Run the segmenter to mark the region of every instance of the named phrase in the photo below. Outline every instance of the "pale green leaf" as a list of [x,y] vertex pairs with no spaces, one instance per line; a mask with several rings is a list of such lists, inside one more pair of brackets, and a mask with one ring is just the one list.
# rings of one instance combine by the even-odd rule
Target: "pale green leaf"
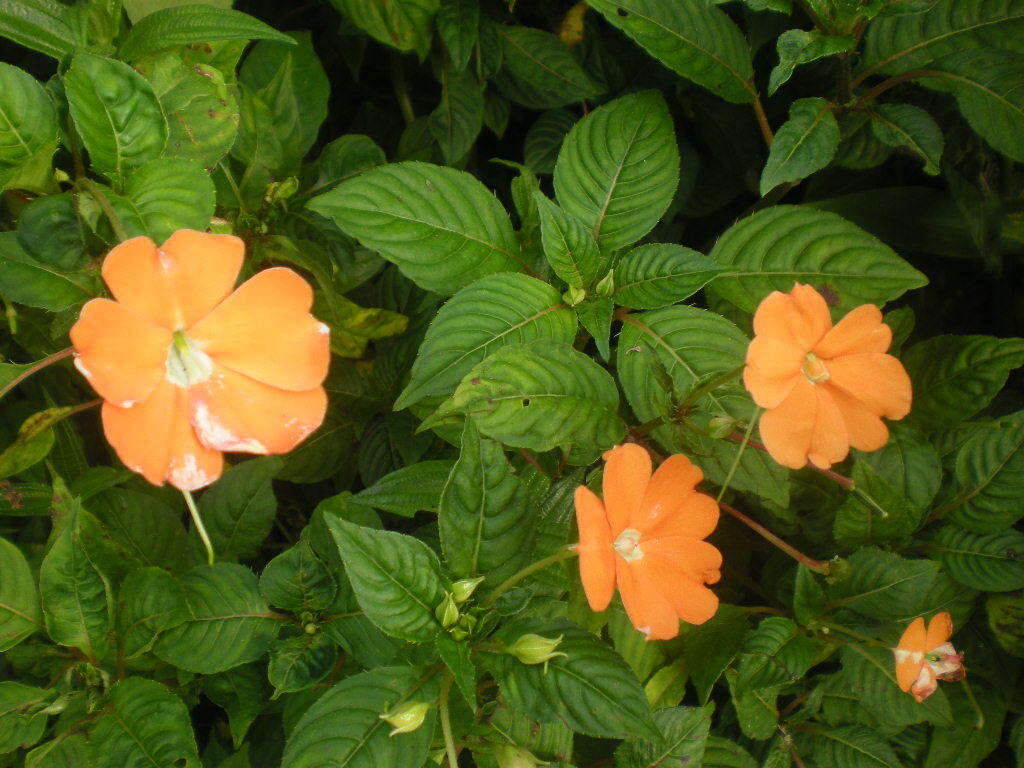
[[179,229],[206,230],[214,213],[216,195],[213,182],[201,166],[193,160],[166,158],[160,158],[135,167],[129,171],[122,195],[107,195],[129,237],[145,235],[157,242],[162,242]]
[[15,232],[1,232],[0,237],[0,294],[10,301],[55,312],[61,311],[82,303],[97,293],[93,281],[83,273],[66,272],[35,259],[24,250]]
[[655,712],[653,717],[655,726],[660,732],[659,739],[649,740],[634,736],[626,739],[616,751],[616,765],[620,768],[683,768],[701,765],[709,730],[713,706],[709,705],[702,708],[692,707],[669,707]]
[[789,118],[777,131],[769,151],[769,156],[760,179],[760,190],[762,197],[781,184],[788,182],[797,182],[828,166],[834,157],[839,144],[840,132],[831,104],[825,98],[801,98],[790,105]]
[[34,577],[24,556],[16,545],[0,537],[0,652],[6,651],[17,645],[42,627],[43,616],[39,604],[39,597]]
[[275,457],[266,457],[243,462],[232,468],[221,477],[219,481],[203,493],[199,500],[199,508],[218,557],[225,560],[249,558],[256,554],[272,526],[277,510],[277,502],[272,489],[272,480],[282,466],[282,459]]
[[45,54],[59,60],[82,45],[81,35],[76,23],[75,9],[54,0],[20,0],[0,4],[0,35],[28,48]]
[[541,241],[544,254],[554,273],[572,289],[581,290],[587,289],[607,272],[610,260],[599,251],[594,235],[576,218],[563,210],[539,191],[534,194],[540,221]]
[[613,298],[616,304],[636,309],[659,309],[687,299],[716,277],[724,269],[717,262],[691,249],[672,244],[648,244],[633,249],[624,255],[615,268],[615,291]]
[[401,467],[380,478],[370,486],[360,491],[349,499],[349,503],[363,505],[402,516],[411,517],[422,511],[438,512],[442,490],[452,468],[451,460],[435,460],[422,461]]
[[[31,163],[39,153],[48,153],[45,158],[48,163],[57,147],[57,116],[52,102],[40,83],[35,78],[18,68],[0,61],[0,189],[5,189],[21,168]],[[0,8],[0,35],[4,32],[6,6]]]
[[932,176],[938,174],[944,142],[941,130],[936,122],[926,111],[909,104],[879,104],[872,113],[872,129],[875,137],[888,146],[905,148],[925,161],[924,171]]
[[769,78],[768,95],[773,95],[792,75],[796,67],[850,50],[856,45],[856,40],[851,37],[825,35],[816,29],[812,30],[790,29],[779,35],[776,41],[776,48],[779,62],[772,71]]

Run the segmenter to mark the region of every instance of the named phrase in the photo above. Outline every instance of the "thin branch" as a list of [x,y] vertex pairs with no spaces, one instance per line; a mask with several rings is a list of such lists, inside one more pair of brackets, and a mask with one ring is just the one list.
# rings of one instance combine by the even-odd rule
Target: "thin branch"
[[723,502],[719,502],[719,507],[746,525],[782,551],[815,572],[826,575],[831,571],[829,563],[816,560],[804,554],[740,511]]
[[74,351],[72,347],[68,347],[53,354],[37,362],[10,381],[0,389],[0,400],[12,389],[29,377],[41,370],[72,355]]

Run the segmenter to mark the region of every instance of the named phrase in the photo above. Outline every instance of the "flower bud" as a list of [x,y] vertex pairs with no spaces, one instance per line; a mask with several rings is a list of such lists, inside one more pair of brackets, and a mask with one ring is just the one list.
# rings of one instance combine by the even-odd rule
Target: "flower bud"
[[586,297],[586,292],[584,289],[575,287],[569,287],[563,295],[563,299],[569,306],[576,306],[582,302]]
[[614,276],[614,270],[610,270],[595,286],[595,290],[598,295],[605,297],[609,297],[613,294],[615,289]]
[[435,616],[445,629],[449,628],[454,625],[459,618],[459,611],[453,595],[447,591],[443,600],[435,609]]
[[708,423],[708,430],[711,437],[718,439],[724,438],[731,434],[737,427],[737,420],[728,416],[718,416],[710,419]]
[[455,582],[452,586],[452,595],[456,604],[460,605],[468,601],[475,591],[475,590],[483,581],[485,577],[480,577],[473,579],[463,579]]
[[517,658],[521,663],[529,665],[545,664],[553,658],[566,655],[565,653],[556,651],[562,640],[561,635],[556,638],[549,638],[535,634],[524,634],[512,644],[506,647],[505,652]]
[[389,737],[414,731],[422,725],[431,706],[429,702],[405,702],[387,712],[381,714],[379,718],[389,723],[393,728],[389,734]]
[[533,768],[548,764],[538,760],[530,751],[513,745],[500,745],[494,751],[494,755],[498,768]]

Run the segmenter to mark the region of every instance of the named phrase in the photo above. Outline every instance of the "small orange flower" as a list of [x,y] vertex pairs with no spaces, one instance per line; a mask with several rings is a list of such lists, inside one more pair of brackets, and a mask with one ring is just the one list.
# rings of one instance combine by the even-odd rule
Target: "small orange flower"
[[760,434],[769,453],[781,465],[798,470],[809,461],[821,469],[845,459],[851,446],[865,452],[882,448],[888,440],[888,430],[881,417],[900,420],[911,410],[911,381],[899,360],[886,353],[893,337],[878,308],[869,304],[858,307],[833,326],[828,308],[822,296],[811,286],[796,284],[790,293],[773,292],[761,302],[753,318],[754,338],[747,351],[744,383],[756,403],[766,410],[760,421]]
[[937,680],[956,680],[964,678],[963,658],[949,641],[953,631],[952,621],[948,612],[941,612],[932,617],[926,629],[924,618],[919,616],[907,627],[894,651],[896,666],[897,681],[901,689],[912,694],[919,703],[937,690]]
[[231,292],[243,263],[244,243],[236,237],[180,229],[158,249],[148,237],[135,237],[115,247],[105,259],[101,273],[114,298],[89,300],[71,331],[76,366],[103,399],[102,420],[106,436],[124,464],[157,486],[167,481],[181,490],[194,490],[214,482],[222,472],[222,451],[274,454],[290,451],[322,423],[326,409],[325,378],[330,357],[328,328],[310,315],[313,293],[307,282],[289,268],[273,268],[262,271]]
[[722,557],[718,549],[703,540],[715,529],[719,515],[718,505],[711,497],[694,490],[704,475],[685,455],[672,455],[653,474],[649,453],[636,444],[622,444],[604,454],[603,501],[583,485],[575,490],[575,504],[580,539],[578,547],[581,577],[590,608],[602,612],[609,604],[617,585],[630,621],[650,640],[670,639],[678,634],[679,618],[692,624],[702,624],[716,614],[718,597],[704,585],[719,581]]

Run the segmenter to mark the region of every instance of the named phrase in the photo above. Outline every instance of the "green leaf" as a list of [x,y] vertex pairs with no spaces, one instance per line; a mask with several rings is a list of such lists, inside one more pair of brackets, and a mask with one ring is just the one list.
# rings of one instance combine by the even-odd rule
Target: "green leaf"
[[0,237],[0,294],[10,301],[51,311],[58,312],[82,303],[96,293],[93,283],[81,273],[64,272],[31,257],[22,247],[15,232],[1,232]]
[[267,606],[259,593],[257,578],[249,569],[237,564],[219,563],[195,567],[180,579],[185,591],[187,615],[182,623],[161,635],[153,650],[159,658],[185,670],[207,674],[218,673],[261,657],[280,629],[280,623],[269,615]]
[[615,304],[611,299],[599,295],[590,297],[574,307],[579,324],[594,338],[600,357],[606,361],[611,359],[610,343],[611,327],[614,318]]
[[802,677],[815,662],[820,651],[821,644],[810,637],[790,619],[772,616],[762,620],[756,629],[747,636],[738,665],[737,688],[741,690],[770,687],[795,681]]
[[431,322],[412,368],[409,382],[396,401],[394,407],[398,411],[426,398],[450,394],[469,370],[493,352],[507,345],[543,342],[558,346],[570,344],[575,336],[576,324],[571,311],[563,303],[557,291],[549,285],[537,279],[518,274],[497,274],[482,278],[463,289],[443,306]]
[[411,517],[420,511],[438,512],[442,490],[452,469],[452,462],[448,460],[426,460],[402,467],[380,478],[371,486],[360,491],[349,499],[350,503],[363,505],[402,516]]
[[[975,701],[971,701],[962,691],[951,692],[950,696],[954,714],[954,728],[937,729],[933,734],[923,768],[944,768],[949,765],[958,768],[974,768],[1000,745],[1002,729],[1007,710],[1007,704],[1000,693],[985,686],[977,686],[972,689]],[[982,718],[981,728],[975,726]]]
[[974,589],[1000,592],[1024,589],[1024,535],[1012,529],[993,534],[977,534],[966,531],[954,525],[947,525],[940,529],[931,541],[930,554],[940,562],[953,579]]
[[250,558],[255,555],[272,527],[277,510],[277,502],[272,489],[272,481],[283,464],[278,456],[247,460],[237,465],[224,474],[219,481],[203,493],[199,501],[199,509],[218,557],[226,560]]
[[286,44],[279,40],[258,43],[248,54],[239,73],[239,80],[251,89],[267,106],[273,119],[273,128],[288,162],[297,162],[305,155],[315,142],[321,126],[327,116],[327,105],[330,93],[330,83],[313,47],[309,33],[293,33]]
[[18,240],[27,253],[40,263],[61,270],[74,270],[84,266],[86,251],[84,229],[76,211],[75,203],[71,192],[41,196],[27,204],[18,217]]
[[733,668],[724,672],[729,689],[732,703],[740,729],[746,737],[761,740],[769,739],[776,730],[779,719],[779,710],[778,706],[779,686],[762,688],[742,689],[736,683],[737,673]]
[[[127,570],[147,566],[158,566],[172,572],[180,572],[197,563],[197,551],[193,549],[187,533],[181,522],[180,511],[169,503],[167,497],[125,489],[111,489],[89,500],[89,508],[103,525],[105,538],[118,549],[120,558],[124,558]],[[84,499],[77,487],[75,492]]]
[[988,624],[999,645],[1009,653],[1018,657],[1024,658],[1024,591],[1015,593],[995,594],[989,596],[986,602],[986,611]]
[[531,500],[524,486],[509,463],[500,444],[481,437],[472,420],[467,420],[462,435],[460,455],[448,478],[441,496],[438,522],[444,559],[456,578],[483,576],[496,584],[520,568],[530,553],[529,543],[533,535]]
[[157,10],[140,19],[122,39],[118,51],[118,57],[130,61],[138,59],[154,50],[229,40],[269,40],[292,45],[292,38],[251,16],[234,10],[203,4],[190,4]]
[[212,168],[227,154],[236,138],[240,121],[240,112],[234,89],[230,88],[223,73],[214,67],[201,63],[187,63],[178,52],[170,51],[138,65],[151,84],[168,121],[168,137],[164,156],[196,161],[205,168]]
[[817,29],[809,31],[797,29],[789,29],[777,37],[776,46],[779,62],[771,72],[767,91],[769,96],[773,95],[778,89],[790,79],[796,67],[847,51],[856,46],[856,41],[853,37],[824,35]]
[[324,305],[322,309],[315,309],[317,316],[329,325],[331,330],[331,349],[334,354],[344,357],[358,358],[363,356],[370,341],[374,339],[386,338],[400,334],[405,331],[408,325],[408,317],[385,309],[361,307],[345,297],[328,293],[332,288],[324,288]]
[[380,42],[402,51],[418,51],[425,57],[430,45],[434,17],[439,5],[439,0],[341,0],[331,0],[332,4],[355,25]]
[[633,249],[623,256],[615,268],[615,291],[613,298],[616,304],[636,309],[659,309],[685,300],[702,288],[724,270],[717,262],[691,249],[672,244],[648,244]]
[[815,729],[810,740],[812,754],[816,763],[831,768],[901,768],[901,764],[894,751],[875,729],[857,725],[845,725],[824,730]]
[[41,628],[43,619],[34,577],[24,556],[18,547],[5,539],[0,538],[0,573],[4,574],[0,580],[0,653],[9,650]]
[[834,157],[839,144],[840,132],[831,104],[826,99],[814,97],[795,100],[790,107],[789,118],[778,130],[770,147],[768,159],[760,178],[760,192],[763,196],[783,183],[800,181],[829,165]]
[[204,695],[226,712],[233,743],[236,749],[241,746],[252,723],[262,711],[266,702],[264,674],[260,664],[247,664],[218,674],[203,676],[201,684]]
[[80,53],[75,55],[64,79],[71,116],[88,152],[92,168],[109,175],[121,175],[129,168],[157,158],[164,150],[168,135],[168,126],[160,103],[152,87],[146,79],[131,67],[121,62],[91,54]]
[[653,740],[644,739],[634,736],[626,739],[616,751],[616,765],[620,768],[682,768],[701,765],[709,730],[713,706],[709,705],[702,708],[692,707],[668,707],[655,712],[653,716],[655,726],[660,732],[660,738]]
[[412,642],[424,642],[433,638],[441,628],[434,612],[444,597],[445,588],[436,554],[420,541],[396,532],[372,530],[335,517],[327,517],[326,521],[338,547],[358,603],[368,618],[389,635]]
[[48,716],[46,710],[56,696],[56,691],[36,687],[9,680],[0,682],[0,754],[10,753],[20,748],[31,746],[41,739],[47,724]]
[[319,682],[330,673],[338,654],[338,649],[326,633],[320,632],[309,634],[303,633],[276,641],[270,650],[268,666],[268,678],[275,691],[274,696],[308,689]]
[[0,5],[0,35],[26,47],[57,59],[62,59],[82,44],[75,22],[75,9],[53,0],[18,0]]
[[576,121],[576,115],[564,108],[544,112],[527,131],[524,148],[524,164],[537,174],[549,174],[553,172],[559,151],[565,138]]
[[79,649],[95,664],[103,658],[109,649],[113,606],[113,598],[107,577],[93,562],[84,542],[88,527],[97,525],[76,502],[71,502],[67,515],[40,567],[39,589],[48,636],[57,644]]
[[604,90],[579,64],[566,44],[556,34],[532,27],[495,25],[503,54],[503,79],[499,80],[509,98],[530,108],[545,109],[558,107],[599,96]]
[[76,768],[82,765],[95,765],[96,761],[90,744],[82,734],[66,731],[53,740],[40,745],[26,754],[25,759],[25,768]]
[[554,186],[558,202],[566,213],[576,218],[590,229],[602,250],[610,251],[632,244],[650,231],[659,221],[671,202],[679,181],[679,155],[671,116],[660,92],[644,91],[619,98],[594,110],[575,124],[562,145],[554,171]]
[[589,357],[569,347],[556,347],[542,342],[529,345],[505,347],[490,355],[467,374],[449,401],[442,405],[439,414],[464,413],[473,419],[481,434],[511,446],[543,452],[559,446],[571,446],[578,457],[589,457],[621,441],[626,428],[617,412],[619,401],[617,389],[610,375]]
[[947,728],[953,724],[953,717],[945,693],[939,690],[922,702],[916,702],[912,695],[900,689],[896,677],[894,655],[889,649],[849,644],[844,646],[841,654],[843,669],[840,677],[842,690],[855,698],[859,705],[869,712],[879,724],[887,727],[900,728],[920,722],[927,722]]
[[297,614],[309,611],[321,611],[327,609],[334,601],[338,587],[326,564],[317,556],[308,542],[301,541],[275,557],[268,563],[260,577],[260,593],[269,604]]
[[807,626],[824,613],[826,601],[824,590],[812,571],[803,564],[798,564],[796,573],[793,600],[793,609],[795,618],[800,625]]
[[465,71],[478,38],[480,19],[480,12],[478,0],[440,0],[435,21],[438,33],[448,52],[453,68],[457,71]]
[[875,20],[868,28],[861,65],[873,71],[878,70],[891,76],[912,70],[926,68],[941,57],[971,49],[994,49],[1024,52],[1024,2],[1017,0],[940,0],[928,12],[884,17]]
[[757,763],[743,747],[726,738],[712,735],[707,740],[704,759],[700,768],[757,768]]
[[645,695],[634,674],[619,656],[591,633],[569,622],[561,621],[542,623],[522,621],[506,627],[498,634],[505,643],[512,643],[522,634],[531,633],[553,638],[562,637],[557,651],[566,654],[541,665],[525,665],[510,655],[502,654],[493,660],[492,665],[503,693],[513,705],[529,716],[541,721],[557,720],[578,733],[606,738],[643,737],[657,740],[662,735],[653,723]]
[[95,749],[96,768],[200,768],[200,762],[188,710],[184,702],[160,683],[142,678],[130,678],[119,682],[111,689],[106,708],[90,736],[90,742]]
[[729,102],[742,103],[752,101],[756,96],[750,47],[740,30],[724,12],[708,2],[675,2],[671,0],[595,0],[591,6],[669,69],[707,89]]
[[184,587],[178,580],[162,568],[151,566],[133,571],[127,575],[122,583],[118,596],[118,629],[121,640],[121,652],[126,660],[131,660],[150,652],[159,634],[180,625],[188,616]]
[[748,313],[753,313],[758,305],[772,290],[790,291],[795,281],[825,289],[838,298],[837,313],[844,313],[863,303],[883,304],[927,283],[926,277],[902,259],[881,241],[836,214],[804,207],[783,205],[771,207],[740,220],[720,237],[710,255],[729,270],[714,281],[710,291]]
[[432,708],[423,725],[414,731],[389,737],[390,725],[379,716],[404,702],[414,703],[431,701],[437,697],[436,682],[426,680],[410,667],[378,668],[347,678],[323,694],[303,715],[293,729],[286,744],[281,768],[420,768],[426,760],[435,729],[436,715]]
[[920,108],[909,104],[879,104],[871,114],[873,135],[886,145],[898,148],[903,147],[924,160],[924,171],[931,175],[938,175],[944,141],[940,127],[928,113]]
[[[57,117],[53,104],[42,86],[30,75],[16,67],[0,62],[0,190],[8,188],[10,182],[16,178],[19,171],[42,154],[47,164],[57,147],[58,134]],[[4,33],[4,17],[7,10],[5,6],[0,9],[0,34]]]
[[107,195],[129,237],[146,235],[157,242],[162,242],[178,229],[192,229],[203,231],[208,227],[214,212],[216,194],[213,183],[208,174],[193,160],[160,158],[131,169],[128,173],[123,196]]
[[304,166],[302,176],[304,187],[304,195],[312,195],[332,189],[340,183],[365,171],[385,163],[386,159],[384,152],[370,137],[357,134],[350,134],[341,136],[326,145],[315,162]]
[[706,704],[715,683],[742,648],[747,634],[747,613],[744,609],[729,605],[723,604],[712,618],[704,624],[692,628],[683,638],[683,659],[687,665],[700,701]]
[[1001,418],[981,429],[963,444],[956,454],[954,469],[954,498],[948,515],[949,519],[964,528],[979,533],[994,533],[1012,526],[1024,513],[1019,501],[1024,491],[1024,411]]
[[466,172],[419,162],[405,162],[372,169],[311,200],[309,208],[335,222],[341,229],[398,266],[404,274],[423,288],[450,295],[477,279],[491,273],[517,270],[523,263],[507,213],[493,195],[477,179]]
[[565,212],[539,191],[534,194],[540,221],[541,241],[545,257],[556,275],[567,283],[570,288],[581,290],[587,289],[608,271],[609,259],[599,251],[593,234],[575,217]]
[[902,358],[913,384],[914,400],[911,416],[914,422],[931,431],[947,428],[974,415],[987,406],[1004,385],[1010,372],[1024,364],[1024,339],[1015,338],[1003,339],[989,336],[943,335],[910,346]]
[[446,163],[454,165],[468,154],[482,129],[484,110],[483,87],[472,74],[446,71],[442,78],[442,95],[439,104],[429,117],[429,129],[440,147]]
[[477,706],[477,671],[473,658],[474,652],[468,642],[457,642],[450,635],[442,633],[436,637],[436,646],[440,657],[453,676],[457,688],[469,706],[475,711]]

